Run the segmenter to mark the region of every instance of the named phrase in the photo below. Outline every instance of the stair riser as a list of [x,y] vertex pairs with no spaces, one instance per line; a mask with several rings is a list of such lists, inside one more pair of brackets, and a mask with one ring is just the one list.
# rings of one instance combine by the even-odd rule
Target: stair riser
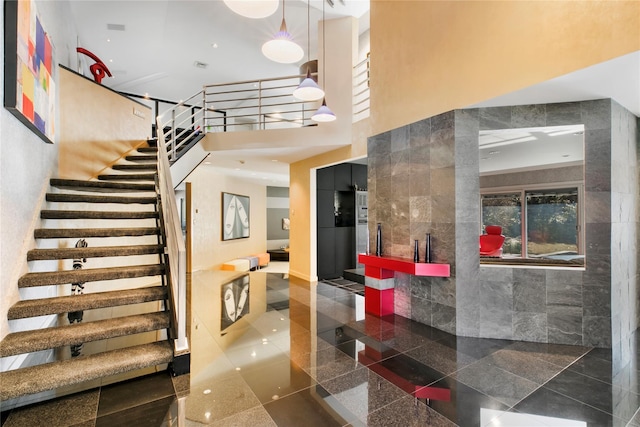
[[111,212],[107,211],[100,212],[94,211],[63,211],[43,210],[41,213],[41,219],[126,219],[156,219],[160,217],[157,212],[121,212],[115,211]]
[[98,176],[98,179],[102,181],[119,181],[117,180],[130,181],[140,180],[147,181],[155,181],[155,174],[128,174],[122,173],[124,174],[107,174]]
[[33,236],[37,239],[52,239],[102,237],[136,237],[154,235],[159,235],[160,231],[159,228],[141,228],[137,229],[36,229]]
[[127,183],[117,182],[95,181],[70,180],[62,179],[51,179],[50,182],[51,186],[58,188],[68,188],[77,190],[92,191],[156,191],[154,184]]
[[105,196],[78,195],[72,194],[50,193],[46,195],[46,200],[50,202],[73,203],[94,203],[107,204],[105,203],[114,204],[157,204],[157,198],[153,197],[127,197]]

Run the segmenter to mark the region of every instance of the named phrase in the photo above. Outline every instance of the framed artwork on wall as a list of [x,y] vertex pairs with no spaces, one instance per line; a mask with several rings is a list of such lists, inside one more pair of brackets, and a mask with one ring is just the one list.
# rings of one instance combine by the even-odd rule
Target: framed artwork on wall
[[222,241],[245,238],[248,238],[250,234],[250,198],[246,196],[222,192]]
[[45,30],[34,0],[6,0],[4,4],[4,25],[5,31],[4,38],[5,48],[4,106],[26,126],[47,143],[53,143],[55,138],[56,83],[57,65],[55,61],[53,44],[49,35]]

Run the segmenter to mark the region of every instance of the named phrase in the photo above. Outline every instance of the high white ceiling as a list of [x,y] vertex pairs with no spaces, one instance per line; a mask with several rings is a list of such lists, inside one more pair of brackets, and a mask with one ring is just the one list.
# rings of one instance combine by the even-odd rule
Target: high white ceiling
[[[104,61],[115,77],[103,79],[103,84],[119,91],[174,101],[185,99],[199,91],[206,84],[224,83],[297,74],[302,63],[316,56],[317,22],[322,19],[323,0],[310,0],[308,9],[307,0],[286,0],[285,17],[289,31],[306,52],[299,64],[279,64],[266,59],[261,52],[261,47],[279,28],[282,17],[282,3],[274,15],[258,20],[242,17],[231,11],[222,1],[159,0],[120,1],[114,0],[71,1],[71,7],[79,34],[79,45],[94,53]],[[640,50],[585,69],[468,107],[500,106],[575,101],[600,98],[612,98],[640,117]],[[204,167],[216,167],[231,175],[268,185],[288,186],[288,163],[320,153],[322,148],[310,147],[305,149],[273,149],[229,151],[212,156]],[[369,29],[369,0],[332,0],[333,8],[327,2],[324,6],[326,20],[347,15],[358,18],[361,33]],[[523,156],[512,147],[500,154],[507,163]],[[194,66],[196,62],[207,64],[205,69]],[[311,18],[308,32],[307,13]],[[307,54],[307,42],[311,50]]]

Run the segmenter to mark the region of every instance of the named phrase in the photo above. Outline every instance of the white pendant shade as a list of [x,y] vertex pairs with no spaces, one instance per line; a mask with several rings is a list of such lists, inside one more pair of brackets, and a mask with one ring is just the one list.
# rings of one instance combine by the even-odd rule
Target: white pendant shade
[[328,108],[326,104],[326,100],[324,100],[321,106],[311,118],[313,121],[320,122],[328,122],[335,121],[336,117],[334,113]]
[[309,71],[308,70],[307,76],[293,92],[293,96],[297,99],[303,101],[315,101],[320,99],[324,97],[325,93],[317,84],[313,79]]
[[240,15],[248,18],[257,19],[265,18],[273,14],[278,8],[279,0],[224,0],[224,3],[234,12]]
[[292,40],[292,36],[287,32],[286,25],[284,18],[283,18],[280,30],[274,37],[273,39],[263,44],[262,49],[263,54],[270,60],[280,63],[286,63],[286,64],[298,62],[304,56],[304,52],[302,48]]

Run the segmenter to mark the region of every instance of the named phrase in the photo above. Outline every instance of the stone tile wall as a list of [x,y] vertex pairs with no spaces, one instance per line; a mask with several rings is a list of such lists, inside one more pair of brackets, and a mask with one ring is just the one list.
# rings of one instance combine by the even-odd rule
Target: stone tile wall
[[611,120],[611,158],[612,162],[611,177],[611,258],[612,320],[613,332],[612,341],[614,360],[614,370],[622,369],[631,361],[637,361],[635,338],[633,334],[640,324],[640,278],[638,249],[640,248],[640,136],[638,128],[638,118],[627,111],[617,103],[612,102]]
[[[397,313],[429,325],[464,336],[505,338],[531,341],[609,347],[614,342],[629,342],[629,331],[637,327],[640,314],[637,248],[639,239],[638,214],[640,196],[638,186],[638,120],[609,99],[583,102],[457,110],[414,123],[369,139],[369,215],[370,247],[375,247],[375,228],[377,221],[383,225],[383,254],[411,258],[414,238],[420,240],[420,258],[424,259],[424,233],[431,232],[433,241],[433,261],[452,264],[452,276],[447,279],[396,275],[395,307]],[[564,125],[585,124],[585,212],[586,268],[570,270],[480,266],[478,252],[479,208],[478,130]],[[615,315],[612,335],[612,308]],[[619,165],[618,152],[625,163]]]
[[[383,255],[413,258],[414,241],[419,240],[419,256],[422,261],[425,257],[426,232],[432,235],[432,262],[449,263],[455,271],[456,231],[455,205],[456,165],[454,125],[455,112],[450,112],[427,119],[369,138],[368,145],[368,186],[370,247],[374,249],[376,224],[382,223]],[[396,278],[395,304],[397,313],[429,325],[454,333],[456,329],[456,280],[454,272],[451,278],[426,278],[398,274]]]

